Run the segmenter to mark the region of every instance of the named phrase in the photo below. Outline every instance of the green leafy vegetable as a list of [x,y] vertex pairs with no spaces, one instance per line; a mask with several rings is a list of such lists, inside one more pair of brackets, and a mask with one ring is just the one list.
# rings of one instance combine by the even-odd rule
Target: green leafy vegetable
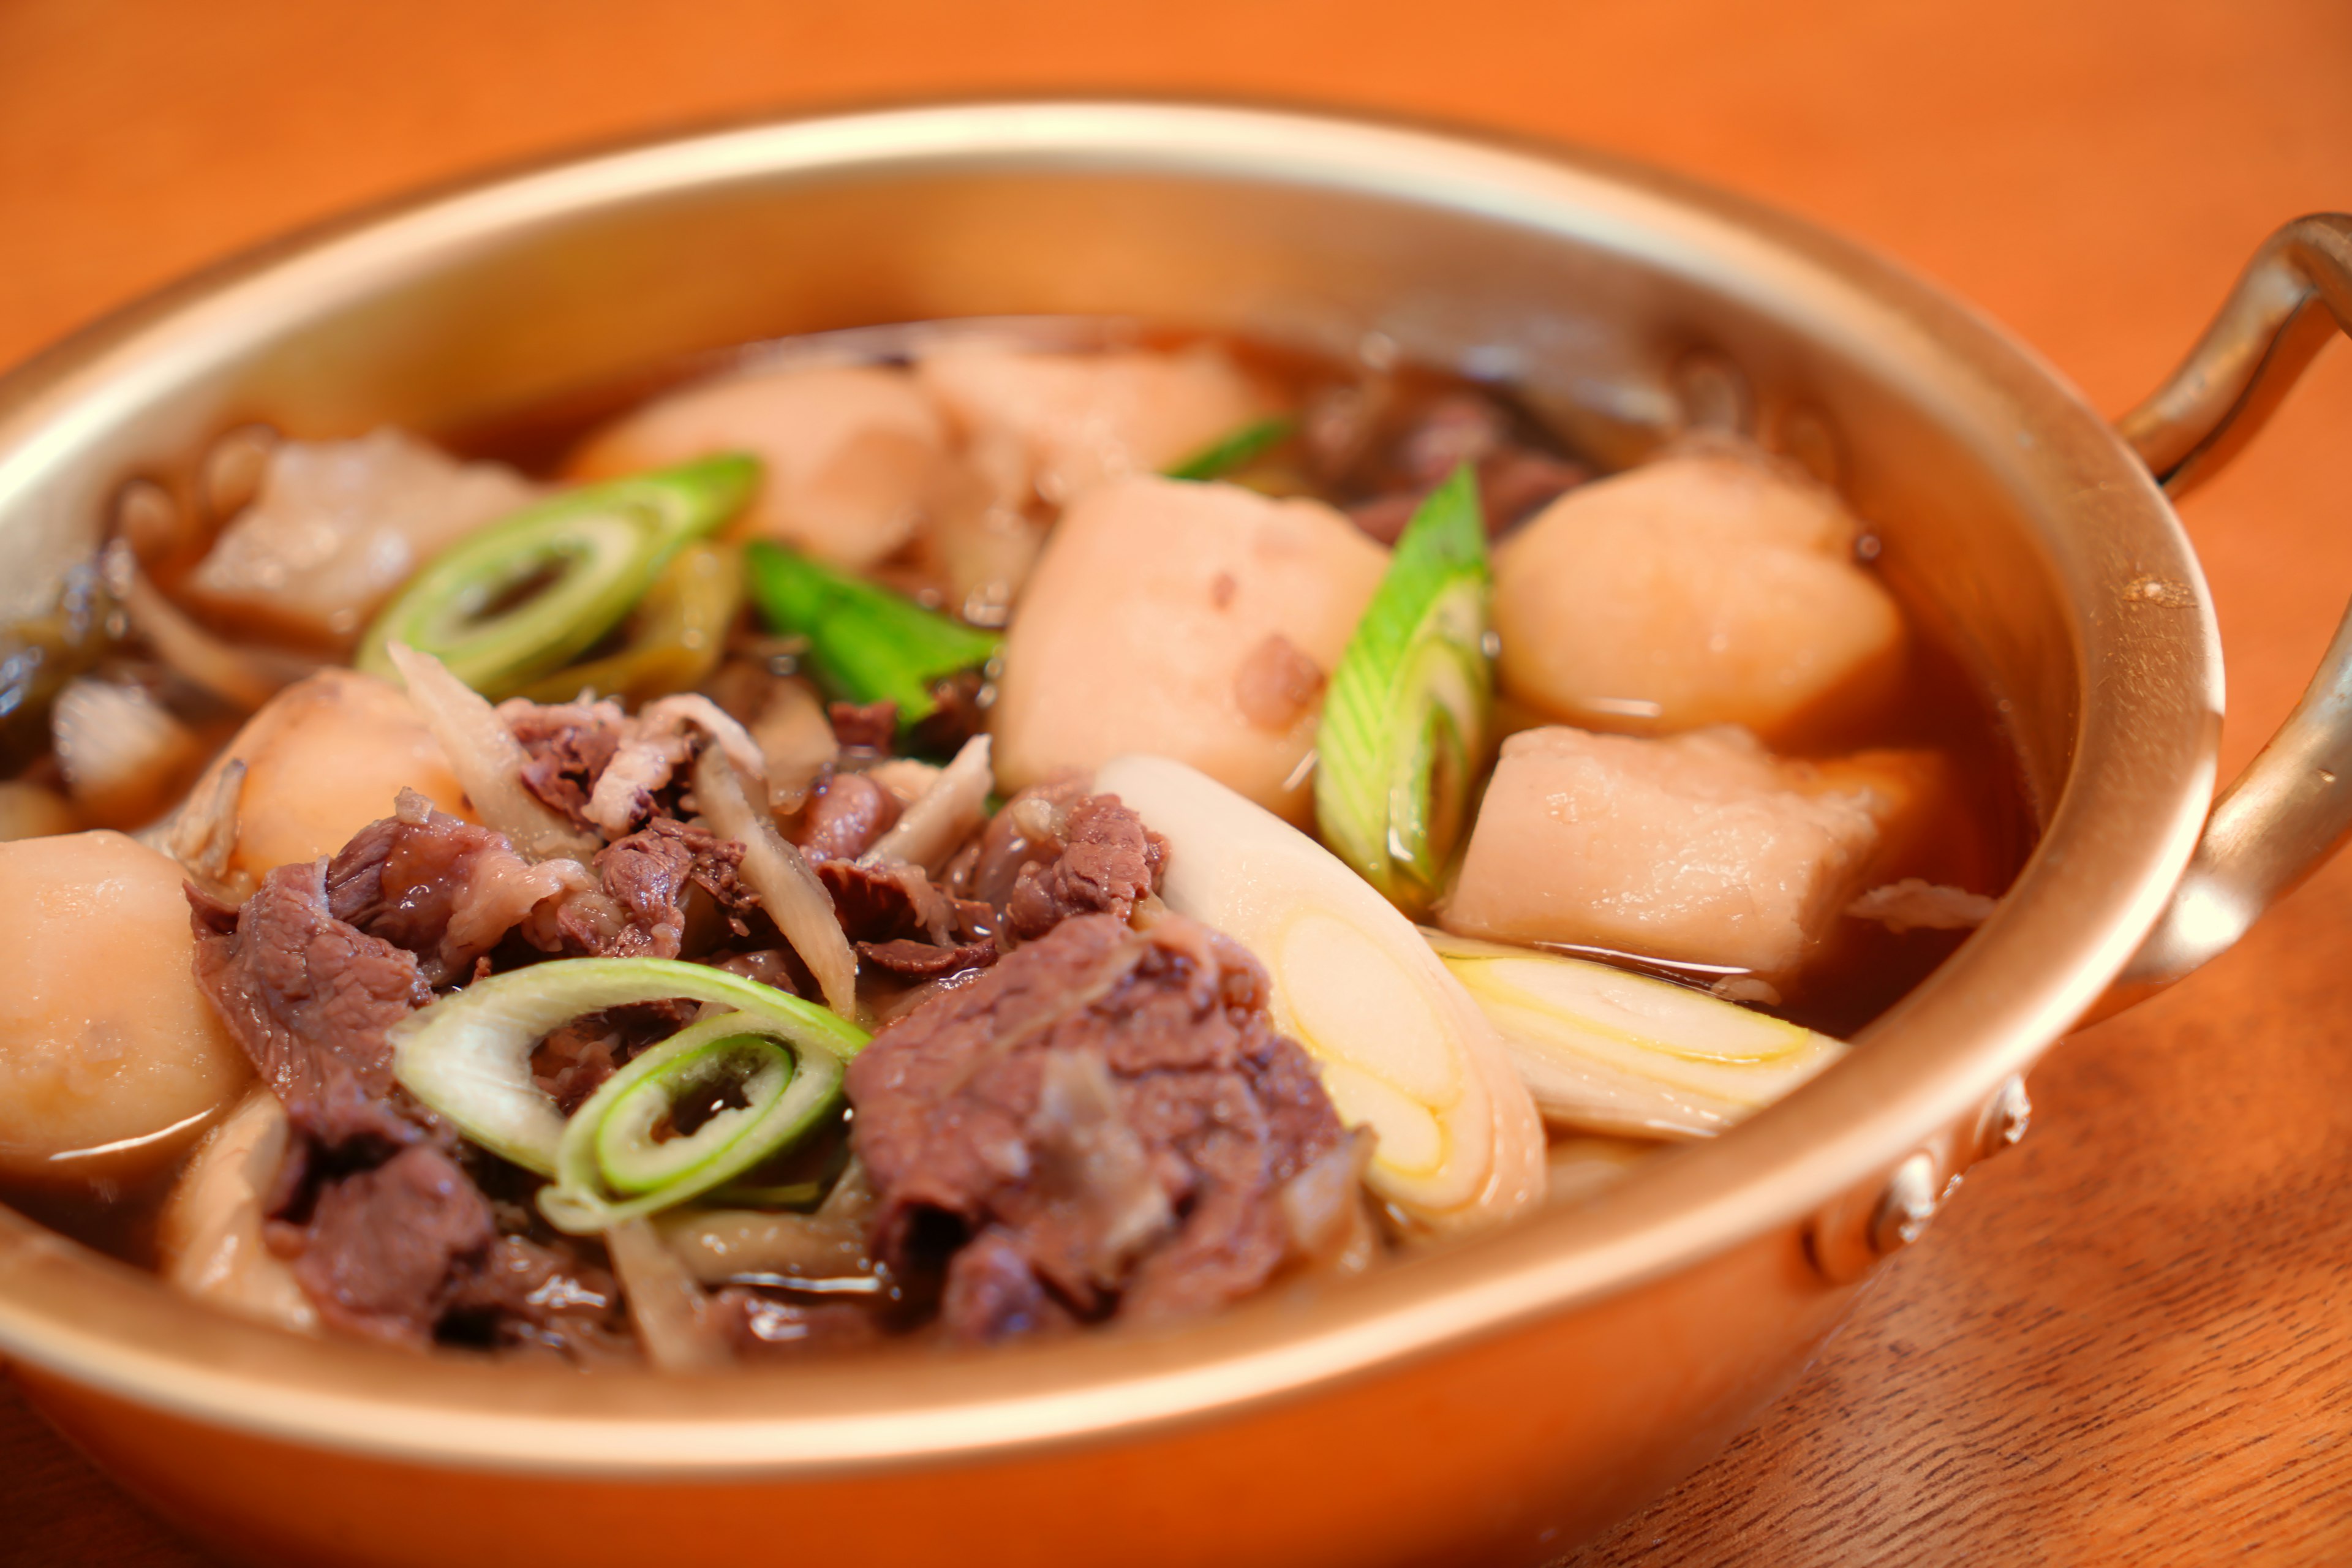
[[895,702],[902,727],[919,723],[937,710],[936,683],[988,661],[1000,643],[999,636],[929,610],[888,589],[825,566],[771,542],[758,541],[747,547],[746,560],[752,599],[773,631],[806,637],[815,674],[838,697],[857,703]]
[[495,700],[569,663],[605,636],[642,600],[683,548],[727,522],[748,499],[758,478],[759,465],[751,457],[730,454],[565,493],[469,535],[426,564],[370,627],[353,661],[362,670],[394,679],[387,647],[395,640],[433,655],[469,686]]
[[532,1079],[530,1054],[541,1037],[574,1017],[616,1005],[681,997],[736,1010],[735,1033],[757,1033],[791,1044],[805,1072],[812,1055],[823,1051],[845,1062],[865,1046],[866,1034],[824,1009],[772,987],[708,966],[651,957],[559,960],[486,978],[441,998],[392,1030],[394,1077],[422,1103],[444,1115],[476,1143],[526,1169],[553,1177],[567,1125],[560,1109]]
[[1423,503],[1399,540],[1384,576],[1332,676],[1318,731],[1316,797],[1318,825],[1327,845],[1408,913],[1420,911],[1435,897],[1462,828],[1470,794],[1488,744],[1493,675],[1486,647],[1491,585],[1482,512],[1471,470],[1465,465]]
[[[713,1016],[641,1054],[599,1088],[567,1123],[556,1153],[556,1182],[539,1194],[541,1212],[561,1230],[583,1235],[668,1208],[719,1187],[776,1156],[837,1115],[842,1103],[843,1061],[828,1050],[807,1050],[767,1031],[743,1013]],[[689,1131],[678,1125],[690,1110],[703,1117]]]
[[1166,478],[1196,481],[1213,479],[1242,468],[1291,436],[1296,423],[1288,417],[1277,416],[1256,421],[1234,431],[1164,470]]

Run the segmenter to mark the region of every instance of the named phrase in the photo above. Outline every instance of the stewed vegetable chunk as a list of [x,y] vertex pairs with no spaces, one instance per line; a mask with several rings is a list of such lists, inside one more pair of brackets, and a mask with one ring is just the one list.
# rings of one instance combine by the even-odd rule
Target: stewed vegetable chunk
[[249,1079],[247,1065],[196,988],[181,868],[165,857],[118,833],[100,831],[0,844],[0,881],[13,895],[0,903],[0,1173],[58,1182],[120,1180],[169,1162],[199,1136],[206,1119],[236,1096]]
[[1051,504],[1065,505],[1093,486],[1126,476],[1166,471],[1274,413],[1261,393],[1222,351],[1203,345],[1176,353],[1132,352],[1079,354],[1022,352],[975,344],[942,348],[921,360],[916,374],[963,433],[975,464],[1009,489],[1032,489]]
[[1873,868],[1885,830],[1916,809],[1927,769],[1909,769],[1895,758],[1828,769],[1775,759],[1747,731],[1721,726],[1665,739],[1622,738],[1555,726],[1510,737],[1484,800],[1458,882],[1439,918],[1449,931],[1507,942],[1569,943],[1783,977],[1794,973]]
[[1303,763],[1313,745],[1325,685],[1382,574],[1386,553],[1325,504],[1303,500],[1276,501],[1234,487],[1133,477],[1090,490],[1066,512],[1031,582],[1005,644],[1000,695],[992,723],[998,738],[997,777],[1008,792],[1043,781],[1059,768],[1088,769],[1126,752],[1151,752],[1181,761],[1295,822],[1307,820],[1313,800]]
[[1499,678],[1505,695],[1546,716],[1591,728],[1663,733],[1720,721],[1741,724],[1769,739],[1842,728],[1872,713],[1900,676],[1906,634],[1894,598],[1853,558],[1858,526],[1832,495],[1740,448],[1709,447],[1666,458],[1570,492],[1498,550],[1494,618],[1501,638]]
[[261,626],[325,649],[348,650],[380,607],[421,565],[481,526],[530,503],[537,489],[501,464],[457,462],[407,435],[386,428],[355,440],[320,443],[285,442],[271,453],[257,500],[229,524],[185,585],[189,597],[246,627]]
[[672,394],[603,431],[573,461],[580,478],[612,479],[723,452],[748,451],[761,460],[765,478],[749,512],[751,531],[791,544],[835,566],[866,568],[904,544],[918,526],[925,495],[946,456],[948,430],[931,402],[903,371],[872,366],[840,365],[802,368],[729,378]]

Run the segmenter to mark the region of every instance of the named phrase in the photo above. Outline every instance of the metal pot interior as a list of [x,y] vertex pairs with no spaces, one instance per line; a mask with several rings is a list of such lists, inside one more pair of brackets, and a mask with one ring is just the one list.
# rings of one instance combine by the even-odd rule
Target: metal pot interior
[[2158,490],[2101,421],[2029,354],[1936,292],[1791,221],[1605,161],[1305,116],[1236,110],[1074,103],[925,110],[753,127],[559,164],[355,220],[196,282],[74,341],[0,385],[0,597],[31,596],[57,563],[89,547],[113,488],[137,473],[179,474],[218,431],[255,418],[303,437],[452,427],[751,340],[930,318],[1111,313],[1349,353],[1377,332],[1405,356],[1512,382],[1579,447],[1620,464],[1690,423],[1737,423],[1833,479],[1884,542],[1883,564],[1978,674],[2008,724],[2042,843],[2001,912],[1832,1072],[1720,1142],[1655,1162],[1604,1201],[1402,1267],[1317,1302],[1268,1302],[1163,1342],[1108,1342],[887,1373],[836,1366],[709,1387],[398,1363],[356,1347],[303,1343],[188,1310],[151,1282],[0,1218],[0,1348],[61,1374],[197,1416],[357,1448],[628,1471],[720,1463],[815,1466],[1070,1437],[1265,1399],[1617,1292],[1792,1222],[1963,1120],[2092,1002],[2150,923],[2186,858],[2209,794],[2221,696],[2210,615],[2130,587],[2152,578],[2203,591],[2194,561]]

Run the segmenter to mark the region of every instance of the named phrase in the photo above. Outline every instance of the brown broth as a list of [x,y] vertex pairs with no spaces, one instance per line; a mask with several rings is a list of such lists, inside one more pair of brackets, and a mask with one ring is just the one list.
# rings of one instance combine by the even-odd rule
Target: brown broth
[[[1887,879],[1908,875],[1996,896],[2008,889],[2035,837],[2013,752],[1984,693],[1918,606],[1894,585],[1914,635],[1899,694],[1864,726],[1814,738],[1803,753],[1820,757],[1864,748],[1932,748],[1950,759],[1957,782],[1951,805],[1910,862],[1887,868]],[[428,436],[459,457],[502,460],[537,478],[556,478],[582,437],[608,420],[667,390],[722,371],[795,360],[903,362],[912,345],[942,333],[1007,333],[1045,347],[1178,346],[1201,337],[1125,323],[1044,320],[867,329],[692,356]],[[1297,441],[1250,470],[1251,482],[1349,506],[1376,498],[1394,471],[1383,450],[1439,399],[1471,392],[1502,407],[1516,442],[1572,461],[1576,456],[1542,427],[1506,389],[1417,366],[1356,366],[1256,342],[1216,340],[1297,410],[1343,395],[1359,399],[1368,456],[1336,474],[1301,457]],[[1890,1007],[1959,947],[1967,932],[1917,930],[1897,936],[1874,922],[1843,919],[1832,944],[1809,972],[1803,992],[1768,1010],[1827,1033],[1848,1037]],[[178,1165],[121,1189],[95,1193],[0,1182],[0,1202],[84,1243],[134,1263],[153,1266],[157,1216]],[[1712,975],[1633,959],[1643,968],[1704,984]]]

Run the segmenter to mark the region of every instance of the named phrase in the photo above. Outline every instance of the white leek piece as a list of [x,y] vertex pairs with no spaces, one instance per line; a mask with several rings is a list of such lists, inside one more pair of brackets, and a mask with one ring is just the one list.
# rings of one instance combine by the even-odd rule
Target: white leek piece
[[1714,1135],[1782,1096],[1838,1058],[1847,1047],[1833,1038],[1685,986],[1593,962],[1424,931],[1427,941],[1498,1030],[1537,1104],[1549,1121],[1578,1128],[1648,1137],[1692,1138]]
[[1537,1110],[1494,1029],[1405,918],[1337,858],[1278,817],[1189,766],[1164,758],[1128,755],[1104,764],[1093,787],[1117,795],[1170,843],[1165,902],[1242,942],[1270,971],[1276,1026],[1300,1041],[1322,1066],[1324,1084],[1344,1122],[1371,1128],[1378,1141],[1365,1179],[1372,1190],[1411,1218],[1444,1231],[1486,1228],[1540,1202],[1545,1187],[1544,1135]]

